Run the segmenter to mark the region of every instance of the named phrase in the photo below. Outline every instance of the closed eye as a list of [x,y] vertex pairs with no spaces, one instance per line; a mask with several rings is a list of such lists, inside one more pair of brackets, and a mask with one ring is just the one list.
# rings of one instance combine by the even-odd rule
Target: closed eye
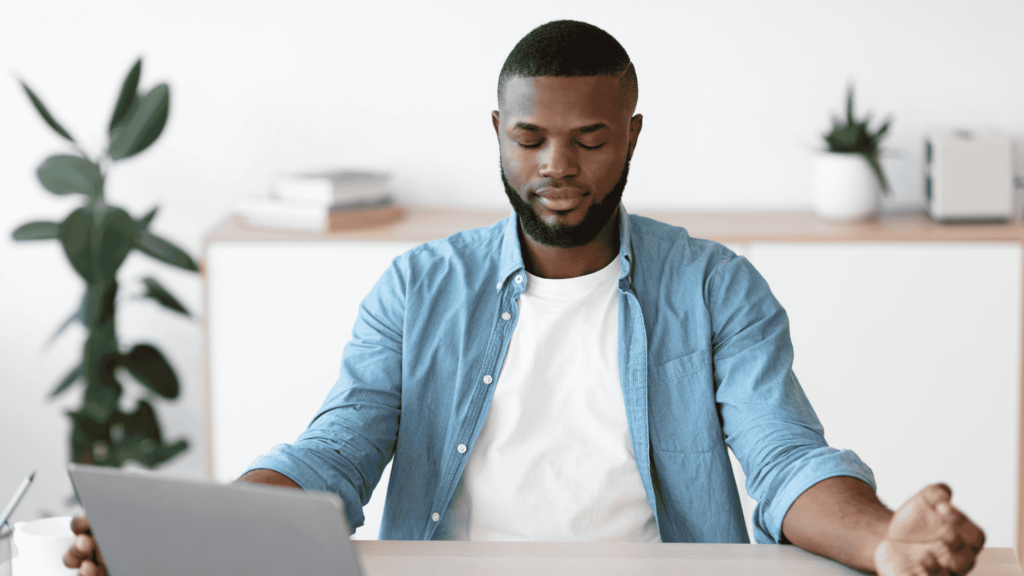
[[[525,144],[521,142],[516,142],[521,148],[532,149],[540,148],[539,147],[545,143],[542,141],[537,143],[531,144]],[[590,146],[577,142],[576,144],[582,148],[588,150],[595,150],[602,147],[607,143],[602,143],[594,146]]]

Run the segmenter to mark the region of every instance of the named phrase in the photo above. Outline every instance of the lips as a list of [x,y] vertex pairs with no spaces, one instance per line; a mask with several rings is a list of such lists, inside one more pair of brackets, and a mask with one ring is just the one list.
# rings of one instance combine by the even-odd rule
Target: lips
[[566,211],[573,210],[582,203],[583,199],[587,194],[584,190],[573,187],[561,187],[559,188],[543,188],[536,193],[541,203],[550,210],[557,211]]

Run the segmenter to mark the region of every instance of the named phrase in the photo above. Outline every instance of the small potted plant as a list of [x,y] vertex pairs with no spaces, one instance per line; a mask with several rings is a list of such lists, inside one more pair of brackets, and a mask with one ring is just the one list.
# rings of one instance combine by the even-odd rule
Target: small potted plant
[[834,115],[832,131],[823,135],[828,148],[826,153],[815,156],[811,183],[814,211],[823,218],[849,221],[867,219],[877,214],[881,194],[891,193],[887,181],[879,163],[879,144],[892,122],[888,118],[873,134],[869,129],[870,114],[859,120],[853,116],[853,86],[849,85],[848,92],[845,122]]

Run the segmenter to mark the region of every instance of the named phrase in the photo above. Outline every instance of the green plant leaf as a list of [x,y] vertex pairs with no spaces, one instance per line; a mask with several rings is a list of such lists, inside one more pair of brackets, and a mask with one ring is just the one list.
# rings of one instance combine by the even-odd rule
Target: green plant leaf
[[[121,120],[121,122],[113,126],[109,132],[110,138],[110,142],[113,142],[117,140],[124,129],[127,121],[133,116],[139,105],[140,98],[138,96],[131,101],[130,106],[125,118]],[[109,147],[108,152],[109,154]]]
[[136,248],[152,257],[172,265],[191,271],[198,271],[198,267],[192,258],[185,252],[168,241],[144,229],[139,230],[136,242]]
[[876,145],[880,142],[881,138],[887,131],[892,121],[893,120],[887,119],[874,136],[873,139]]
[[107,206],[103,206],[96,209],[101,219],[98,246],[93,245],[92,262],[100,280],[104,282],[112,282],[116,277],[117,271],[135,244],[135,240],[138,234],[138,225],[123,209]]
[[161,443],[158,447],[156,451],[155,461],[153,467],[157,466],[175,457],[188,449],[189,445],[188,440],[182,439],[172,444]]
[[95,377],[90,378],[88,367],[85,363],[83,370],[87,379],[84,399],[82,408],[79,412],[84,416],[96,422],[105,423],[117,408],[122,389],[115,377],[113,371],[117,364],[117,355],[109,354],[100,360],[99,364],[94,371]]
[[59,133],[62,136],[72,142],[75,142],[72,137],[53,117],[42,102],[26,84],[22,80],[21,84],[35,107],[49,126]]
[[854,88],[852,83],[848,85],[847,96],[847,124],[854,124],[853,113],[853,108]]
[[878,161],[877,152],[876,154],[864,153],[863,155],[870,164],[878,179],[883,193],[885,194],[889,193],[888,184],[880,165]]
[[100,443],[106,446],[110,445],[109,429],[105,422],[97,422],[81,411],[67,413],[72,421],[72,431],[70,440],[72,461],[78,463],[108,465],[108,458],[98,462],[94,457],[96,444]]
[[13,233],[13,238],[20,241],[31,240],[54,239],[59,238],[60,230],[60,223],[39,221],[25,224],[16,229]]
[[124,426],[124,438],[128,438],[134,436],[140,438],[147,438],[159,441],[161,438],[161,431],[156,416],[155,411],[150,403],[145,400],[140,400],[134,413],[121,415],[121,421]]
[[65,390],[72,384],[79,379],[83,377],[83,368],[82,364],[78,364],[50,393],[50,397],[55,397]]
[[102,197],[103,178],[98,165],[84,158],[71,155],[56,155],[48,158],[40,165],[37,171],[38,178],[46,189],[56,194],[82,193],[92,198],[98,198]]
[[65,321],[50,337],[47,342],[47,346],[51,344],[75,321],[84,322],[83,310],[86,305],[86,299],[83,297],[83,301],[75,312],[69,317]]
[[138,225],[125,211],[119,208],[99,204],[82,207],[75,211],[61,224],[60,237],[69,260],[78,273],[86,280],[87,284],[109,284],[115,280],[117,270],[135,244],[135,239],[138,234]]
[[859,132],[856,125],[849,124],[842,127],[833,133],[833,137],[838,151],[855,151],[859,136]]
[[190,318],[190,314],[184,306],[172,295],[154,278],[148,277],[143,279],[147,289],[144,296],[152,299],[169,309],[184,315]]
[[137,105],[123,125],[118,130],[116,136],[112,135],[112,139],[109,150],[110,156],[116,160],[125,158],[137,154],[145,149],[157,139],[165,126],[169,109],[169,90],[166,84],[161,84],[154,88],[148,93],[138,99]]
[[94,284],[96,276],[91,264],[91,252],[90,248],[92,232],[94,221],[93,210],[89,205],[73,211],[60,226],[59,236],[69,261],[81,277],[89,284]]
[[133,414],[117,414],[111,425],[111,436],[114,443],[115,459],[120,462],[127,460],[134,460],[145,466],[152,468],[172,458],[187,449],[188,441],[180,440],[172,445],[164,444],[155,412],[147,401],[142,400]]
[[[93,336],[100,337],[99,329],[104,326],[113,326],[118,285],[115,281],[108,284],[91,284],[87,286],[80,313],[81,322],[90,330],[90,342]],[[111,339],[104,341],[97,340],[97,344],[102,344],[102,353],[117,352],[116,340],[111,335]]]
[[112,137],[114,129],[128,118],[131,110],[137,99],[137,90],[141,72],[142,61],[140,57],[132,68],[124,80],[121,92],[112,116],[109,129]]
[[176,374],[162,354],[155,348],[149,345],[143,344],[135,346],[128,354],[121,356],[121,365],[128,369],[132,376],[148,389],[161,396],[171,399],[176,398],[180,392],[178,380]]
[[[76,413],[82,417],[98,423],[105,423],[117,409],[122,388],[114,375],[120,358],[113,323],[101,325],[91,326],[85,345],[82,363],[85,391],[82,406]],[[95,289],[96,294],[104,291]]]
[[140,229],[144,230],[148,229],[149,225],[154,218],[158,210],[158,207],[154,207],[151,211],[138,221]]

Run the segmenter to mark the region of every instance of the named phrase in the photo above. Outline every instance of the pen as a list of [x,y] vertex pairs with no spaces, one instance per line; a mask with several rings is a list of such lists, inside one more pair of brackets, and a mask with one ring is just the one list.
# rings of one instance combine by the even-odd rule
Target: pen
[[10,515],[18,505],[34,478],[35,472],[34,470],[29,476],[25,478],[14,496],[0,516],[0,527],[5,526]]

